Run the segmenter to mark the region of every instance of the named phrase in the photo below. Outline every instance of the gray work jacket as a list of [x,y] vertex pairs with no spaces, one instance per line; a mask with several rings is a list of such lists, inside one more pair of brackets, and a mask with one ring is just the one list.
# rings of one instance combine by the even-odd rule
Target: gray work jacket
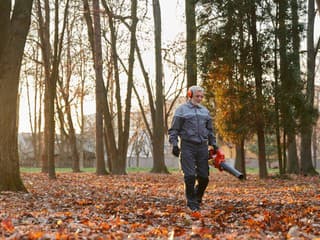
[[177,107],[173,118],[171,127],[168,132],[169,136],[169,142],[174,146],[178,146],[178,137],[180,137],[181,141],[185,141],[196,144],[201,144],[216,145],[216,140],[213,131],[212,124],[212,120],[208,109],[201,105],[194,105],[189,101]]

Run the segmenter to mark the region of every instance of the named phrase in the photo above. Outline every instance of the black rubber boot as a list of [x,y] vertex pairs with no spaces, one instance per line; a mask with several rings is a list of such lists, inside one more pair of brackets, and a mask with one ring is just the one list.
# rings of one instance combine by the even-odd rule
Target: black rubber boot
[[198,203],[201,204],[202,202],[202,198],[206,189],[208,185],[209,179],[207,178],[198,176],[197,179],[197,184],[195,188],[196,198]]
[[199,210],[199,203],[198,203],[195,191],[195,176],[186,176],[184,177],[185,185],[185,192],[187,201],[187,205],[192,211],[196,211]]

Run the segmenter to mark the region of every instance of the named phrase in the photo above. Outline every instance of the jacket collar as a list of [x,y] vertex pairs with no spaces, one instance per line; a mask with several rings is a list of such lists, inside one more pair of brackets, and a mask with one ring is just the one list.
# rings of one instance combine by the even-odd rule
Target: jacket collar
[[190,101],[189,99],[187,103],[190,108],[201,108],[201,105],[196,105],[191,102],[191,100]]

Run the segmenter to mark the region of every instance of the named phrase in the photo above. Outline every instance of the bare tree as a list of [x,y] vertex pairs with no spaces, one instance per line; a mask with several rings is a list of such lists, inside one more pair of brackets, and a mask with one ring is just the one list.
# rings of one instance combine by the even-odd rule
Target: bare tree
[[[39,63],[40,55],[40,49],[38,46],[38,41],[35,27],[34,20],[30,27],[29,36],[25,45],[29,47],[25,49],[24,55],[24,59],[22,64],[21,77],[22,83],[26,85],[21,85],[22,91],[25,90],[27,100],[28,110],[28,118],[31,132],[32,142],[32,150],[36,166],[40,163],[41,149],[41,141],[42,137],[41,130],[42,116],[43,84],[43,69]],[[30,78],[31,75],[33,78],[33,82]]]
[[18,97],[19,77],[22,59],[27,35],[29,30],[32,6],[33,0],[16,0],[13,9],[13,13],[11,10],[11,1],[7,0],[8,1],[0,1],[0,8],[1,12],[0,19],[0,31],[1,35],[0,46],[0,99],[2,116],[0,120],[0,131],[1,135],[0,144],[0,191],[26,191],[20,176],[19,164],[18,147],[17,137],[18,133],[17,120],[18,105],[17,101]]
[[50,8],[49,1],[45,0],[44,5],[44,18],[43,15],[42,8],[40,0],[37,1],[38,10],[39,32],[41,43],[42,54],[45,71],[45,102],[44,109],[45,115],[44,140],[44,144],[42,160],[43,163],[42,168],[42,172],[48,172],[50,180],[56,178],[54,158],[55,144],[55,112],[56,84],[59,77],[59,66],[61,59],[61,55],[64,35],[68,13],[69,4],[69,0],[66,1],[63,17],[63,21],[61,33],[59,31],[59,17],[60,1],[55,0],[54,5],[55,12],[54,19],[54,26],[53,47],[51,47],[50,38]]
[[156,76],[156,96],[155,105],[156,109],[155,114],[153,120],[154,124],[153,125],[153,167],[152,172],[156,172],[156,173],[160,172],[169,173],[165,165],[164,158],[164,106],[163,85],[162,80],[163,82],[162,58],[161,47],[161,13],[159,0],[153,0],[154,29],[155,49],[155,54]]
[[[38,33],[40,37],[40,42],[42,57],[43,64],[45,76],[45,81],[50,78],[51,58],[50,30],[49,27],[50,23],[49,6],[49,1],[45,0],[44,5],[44,11],[43,13],[41,2],[40,0],[37,0],[36,5],[37,3],[37,15],[39,27],[38,29]],[[45,120],[44,134],[43,139],[43,143],[41,160],[41,164],[42,172],[48,172],[47,148],[47,144],[46,144],[48,137],[48,121]],[[44,112],[47,112],[48,108],[48,86],[45,82],[44,103]]]
[[[115,128],[113,123],[112,106],[110,106],[107,95],[108,89],[106,89],[105,100],[105,107],[103,112],[105,123],[108,157],[110,157],[110,171],[115,174],[126,174],[126,163],[128,147],[131,112],[131,107],[133,83],[134,56],[136,45],[136,31],[138,19],[137,16],[137,0],[132,0],[131,4],[130,14],[131,24],[126,23],[126,18],[114,14],[105,0],[101,0],[108,16],[111,40],[111,50],[114,73],[115,90],[117,127]],[[127,75],[127,85],[125,103],[125,107],[122,106],[121,92],[120,83],[118,63],[120,60],[117,50],[117,38],[114,23],[115,19],[120,19],[127,27],[130,31],[130,39],[128,55],[128,68],[123,65]],[[117,129],[117,133],[114,133],[115,129]]]
[[57,98],[57,109],[59,114],[60,124],[61,130],[62,128],[61,134],[64,134],[67,140],[69,148],[67,152],[69,157],[71,154],[72,168],[73,172],[80,172],[80,163],[78,150],[77,146],[77,142],[76,133],[72,116],[72,105],[75,100],[77,92],[72,96],[71,87],[71,79],[73,74],[75,74],[74,71],[76,64],[81,64],[77,59],[76,53],[71,53],[73,42],[73,36],[72,32],[75,27],[76,23],[78,19],[74,15],[68,20],[67,27],[67,39],[65,50],[66,51],[64,61],[65,59],[65,64],[63,64],[61,68],[64,70],[65,69],[64,73],[62,77],[58,78],[59,91],[61,96],[61,102],[59,107],[59,98]]

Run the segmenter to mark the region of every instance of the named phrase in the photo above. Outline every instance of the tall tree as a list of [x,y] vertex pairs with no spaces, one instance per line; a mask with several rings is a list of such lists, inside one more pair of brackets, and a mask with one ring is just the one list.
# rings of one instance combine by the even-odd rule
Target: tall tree
[[92,51],[93,58],[96,83],[95,87],[96,103],[95,125],[96,143],[96,158],[97,164],[96,173],[99,175],[103,175],[107,174],[105,166],[104,156],[103,141],[103,117],[102,113],[104,108],[104,95],[103,90],[104,86],[103,79],[102,51],[101,46],[101,28],[100,21],[99,0],[95,0],[93,5],[94,17],[93,21],[91,17],[91,12],[88,0],[83,0],[84,8],[84,16],[87,24],[87,28],[89,40]]
[[[255,107],[252,103],[253,93],[253,88],[250,86],[252,81],[252,68],[247,66],[252,66],[251,51],[253,52],[250,41],[251,38],[248,25],[251,14],[247,14],[250,6],[247,2],[241,1],[229,1],[223,3],[219,1],[212,1],[212,7],[213,11],[208,11],[208,5],[203,6],[204,11],[199,13],[200,26],[204,26],[200,31],[200,38],[199,45],[201,50],[199,60],[200,65],[204,78],[204,85],[207,90],[206,98],[207,104],[214,114],[216,128],[219,134],[224,140],[235,144],[236,150],[236,167],[245,174],[245,150],[244,146],[245,140],[251,137],[256,124],[248,119],[255,119]],[[209,22],[208,19],[214,19]],[[211,105],[214,101],[214,106]]]
[[[43,162],[42,171],[47,172],[50,179],[56,179],[54,154],[55,150],[55,104],[57,83],[59,76],[59,65],[61,61],[61,55],[65,30],[68,14],[69,4],[69,0],[66,0],[63,16],[62,27],[59,22],[60,16],[60,1],[55,0],[54,5],[54,25],[53,45],[51,48],[50,37],[50,8],[49,1],[45,0],[44,7],[45,16],[43,17],[41,2],[38,0],[37,3],[38,10],[39,32],[41,43],[42,56],[45,70],[45,99],[44,112],[45,124],[44,135]],[[58,27],[61,26],[61,29]]]
[[[153,167],[151,171],[155,173],[168,173],[168,169],[165,165],[164,156],[164,108],[163,81],[162,63],[161,30],[161,10],[159,1],[154,1],[153,4],[154,26],[155,54],[156,76],[155,85],[153,85],[145,66],[139,44],[137,40],[135,42],[135,48],[138,60],[140,66],[144,81],[147,94],[148,105],[146,107],[142,101],[142,95],[139,93],[137,88],[133,85],[133,89],[138,101],[144,123],[146,128],[146,132],[148,133],[152,147],[153,161]],[[155,86],[155,97],[153,94],[152,87]],[[147,114],[150,113],[151,121],[149,120]]]
[[[275,117],[274,122],[276,138],[277,148],[278,166],[282,166],[283,161],[282,158],[282,150],[281,137],[280,112],[280,108],[279,104],[280,100],[279,101],[280,96],[279,92],[280,92],[279,76],[278,63],[278,31],[274,31],[273,42],[273,65],[274,87],[274,119]],[[278,4],[276,4],[275,13],[276,16],[272,22],[273,26],[273,29],[277,29],[279,20],[278,19],[278,8],[279,10]],[[269,15],[273,18],[273,13],[272,15],[271,10],[274,7],[270,4],[268,8]],[[282,171],[282,169],[279,170]]]
[[307,39],[307,80],[305,96],[306,98],[306,111],[302,118],[301,141],[301,169],[302,173],[308,175],[308,174],[312,175],[317,174],[312,163],[312,155],[311,151],[312,143],[312,134],[314,106],[314,94],[315,72],[315,56],[316,58],[314,43],[314,32],[315,10],[315,0],[308,0],[308,16]]
[[[129,133],[131,113],[131,107],[133,83],[133,77],[136,43],[136,32],[138,20],[137,13],[137,1],[135,0],[131,1],[130,14],[131,24],[128,24],[125,17],[119,16],[115,14],[105,0],[103,0],[102,3],[109,18],[109,23],[111,39],[111,43],[112,61],[114,69],[115,96],[109,93],[109,87],[105,88],[104,101],[105,103],[103,112],[105,123],[106,136],[108,156],[110,159],[109,164],[111,169],[109,170],[114,174],[126,174],[126,163],[129,139]],[[129,30],[130,35],[129,39],[128,64],[126,67],[118,54],[117,45],[117,32],[114,23],[119,18]],[[123,101],[121,94],[123,91],[123,87],[121,90],[120,75],[120,70],[118,66],[119,61],[127,74],[127,85],[125,101],[125,106],[123,106]],[[113,108],[115,104],[116,110],[115,114],[113,114]],[[114,102],[112,98],[115,98],[116,102],[112,104]],[[109,101],[109,97],[111,97],[111,101]],[[114,119],[116,119],[116,125],[114,120]]]
[[93,31],[94,35],[93,39],[94,45],[93,43],[94,49],[94,62],[96,81],[95,91],[96,101],[96,118],[95,116],[96,124],[96,161],[97,165],[96,168],[96,172],[98,175],[102,175],[106,174],[105,165],[104,155],[103,134],[103,114],[102,114],[104,102],[103,100],[104,98],[103,67],[102,65],[103,61],[102,57],[101,36],[100,9],[100,5],[99,0],[93,0],[93,24],[94,26]]
[[154,29],[155,51],[156,78],[156,99],[155,103],[156,109],[153,127],[153,167],[152,172],[163,172],[167,173],[168,171],[165,165],[164,158],[164,106],[163,79],[162,56],[161,49],[162,51],[161,36],[161,10],[159,0],[153,0]]
[[[35,34],[36,30],[35,25],[31,21],[30,32],[30,40],[27,39],[26,45],[29,45],[29,49],[24,52],[24,58],[23,65],[21,73],[24,75],[24,79],[28,108],[28,117],[30,126],[32,141],[33,153],[35,162],[34,166],[39,166],[39,163],[41,163],[41,151],[42,143],[41,145],[42,131],[41,122],[43,113],[42,109],[43,93],[43,70],[42,66],[37,63],[41,62],[41,58],[40,53],[41,49],[37,45],[39,41],[35,43],[32,36],[38,36]],[[29,78],[30,72],[32,72],[32,75],[34,78],[32,82]]]
[[41,1],[37,0],[36,5],[37,3],[37,15],[39,28],[38,29],[38,34],[40,38],[41,53],[43,66],[44,70],[45,85],[44,96],[44,119],[45,117],[44,125],[43,144],[41,156],[41,170],[43,173],[48,172],[47,144],[48,140],[48,122],[49,124],[48,117],[48,111],[49,105],[48,107],[49,102],[48,93],[49,90],[47,82],[50,77],[51,62],[52,54],[50,39],[50,17],[49,4],[48,0],[44,0],[44,12],[42,9]]
[[[291,103],[286,99],[291,97],[291,92],[287,90],[291,88],[290,81],[288,66],[289,68],[287,49],[287,28],[285,23],[287,18],[288,1],[279,1],[279,27],[278,31],[279,45],[280,69],[280,77],[281,87],[280,94],[281,92],[280,105],[280,110],[282,117],[283,135],[284,149],[286,149],[286,145],[287,135],[290,135],[290,139],[292,136],[292,123],[290,120],[290,113]],[[283,162],[279,165],[280,175],[285,173],[287,158],[287,151],[283,151],[283,158],[282,156]]]
[[[292,35],[291,33],[292,43],[292,63],[290,68],[292,76],[291,84],[290,84],[293,89],[292,93],[294,98],[298,98],[301,94],[299,94],[298,90],[298,86],[301,82],[300,69],[300,34],[299,27],[298,0],[290,0],[291,12],[291,27]],[[295,129],[291,129],[293,130],[288,133],[288,154],[287,173],[299,173],[298,155],[297,154],[296,133]],[[292,118],[289,120],[295,123],[295,119]]]
[[[273,109],[270,107],[272,103],[271,88],[273,85],[269,75],[272,66],[270,57],[274,48],[270,40],[274,30],[270,24],[273,19],[269,13],[274,14],[274,5],[267,1],[228,1],[210,0],[199,6],[199,44],[200,48],[199,61],[204,83],[208,80],[215,79],[222,84],[225,80],[223,74],[219,74],[219,69],[230,68],[231,70],[225,74],[229,75],[226,86],[231,89],[236,97],[231,94],[224,95],[229,96],[228,101],[235,102],[234,97],[237,103],[234,107],[235,112],[229,112],[230,116],[236,116],[239,111],[242,104],[250,106],[245,98],[241,99],[244,92],[248,91],[248,96],[255,99],[254,104],[249,107],[245,113],[250,115],[256,122],[248,121],[243,123],[235,118],[230,118],[230,120],[238,120],[233,127],[225,129],[232,130],[228,134],[233,134],[234,136],[246,127],[255,129],[258,136],[260,177],[263,178],[267,177],[265,129],[271,129],[273,122],[272,117]],[[217,88],[211,88],[207,97],[217,94]],[[239,156],[245,156],[240,150],[242,144],[239,137],[238,144]],[[212,41],[212,44],[207,45],[202,43]],[[217,101],[214,106],[218,108]],[[227,106],[226,109],[232,109]],[[274,64],[278,64],[277,60]],[[226,106],[226,102],[222,106]]]
[[197,32],[196,25],[195,10],[196,0],[185,0],[185,5],[186,27],[186,60],[187,82],[187,87],[198,84],[197,83]]
[[1,113],[3,117],[0,118],[0,132],[1,136],[0,141],[0,191],[27,191],[21,179],[19,167],[18,144],[17,136],[18,136],[17,116],[18,110],[18,105],[17,101],[18,97],[19,77],[22,59],[27,35],[29,30],[31,18],[32,0],[16,0],[12,11],[11,0],[5,0],[0,2],[0,9],[1,13],[0,18],[0,35],[2,36],[0,42],[0,93]]
[[265,122],[263,114],[264,110],[263,109],[264,104],[263,91],[262,71],[261,54],[261,44],[258,38],[257,28],[256,3],[255,1],[251,1],[250,14],[250,33],[252,37],[252,49],[253,55],[252,53],[253,72],[255,80],[256,96],[256,128],[258,140],[258,147],[259,151],[258,155],[259,167],[259,178],[265,178],[268,176],[266,163],[265,142],[265,134],[264,130],[265,126]]
[[[59,117],[60,123],[61,133],[61,138],[65,137],[67,141],[67,145],[70,149],[70,152],[67,148],[67,152],[71,154],[72,168],[73,172],[80,172],[80,168],[79,155],[77,148],[76,134],[72,117],[71,108],[72,101],[70,98],[70,91],[71,71],[72,65],[71,61],[70,46],[71,40],[69,36],[69,29],[68,31],[68,40],[66,48],[67,53],[66,60],[67,61],[66,66],[66,75],[58,79],[59,90],[61,94],[61,98],[57,98],[57,109]],[[60,155],[61,157],[61,152]]]

